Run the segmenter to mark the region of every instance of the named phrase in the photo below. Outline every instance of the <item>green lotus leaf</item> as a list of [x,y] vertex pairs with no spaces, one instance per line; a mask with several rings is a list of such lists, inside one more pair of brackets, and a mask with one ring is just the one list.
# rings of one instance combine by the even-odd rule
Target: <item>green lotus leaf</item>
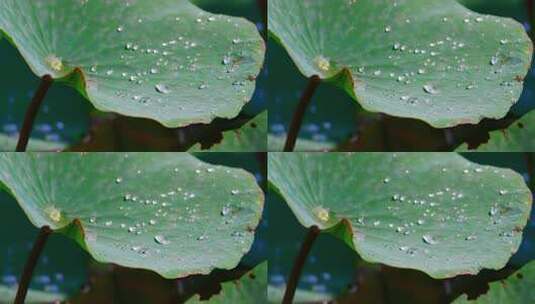
[[509,303],[513,304],[520,303],[531,303],[535,302],[535,293],[532,286],[535,284],[535,262],[531,262],[504,280],[495,282],[489,284],[489,291],[486,293],[473,300],[468,300],[468,298],[465,294],[453,302],[456,304],[466,303],[489,304],[504,304]]
[[74,239],[98,261],[113,263],[128,267],[152,270],[167,278],[183,277],[192,274],[206,274],[215,268],[230,269],[235,267],[250,247],[262,212],[263,194],[252,175],[241,170],[207,164],[186,153],[134,153],[130,154],[108,153],[74,153],[56,154],[38,153],[18,154],[2,153],[0,157],[0,180],[18,202],[32,223],[38,227],[47,226]]
[[474,13],[452,0],[405,0],[393,2],[386,0],[361,0],[357,1],[333,0],[306,1],[270,0],[269,5],[269,31],[286,49],[302,73],[308,77],[315,75],[334,83],[345,90],[367,110],[396,116],[420,119],[435,127],[447,127],[468,123],[477,123],[483,118],[502,118],[518,99],[522,90],[522,81],[530,66],[533,46],[522,25],[510,19]]
[[253,303],[261,303],[259,304],[267,303],[267,276],[268,266],[266,261],[249,272],[243,275],[239,280],[222,283],[222,289],[220,293],[205,301],[200,300],[200,296],[196,296],[188,301],[187,303],[200,303],[223,304],[235,304],[242,303],[246,304]]
[[48,74],[76,88],[100,110],[115,112],[125,115],[153,119],[168,127],[186,126],[195,123],[209,123],[216,117],[233,118],[250,99],[254,90],[256,77],[261,67],[265,48],[263,41],[255,26],[244,19],[207,13],[185,0],[125,1],[109,1],[103,0],[81,1],[59,0],[45,1],[21,0],[6,0],[0,2],[0,27],[19,50],[35,74],[42,76]]
[[[28,290],[28,294],[24,303],[31,304],[54,303],[60,301],[65,300],[65,295],[45,292],[32,290]],[[0,285],[0,304],[9,304],[13,303],[17,292],[16,288],[11,288],[4,286]]]
[[535,111],[532,111],[525,115],[520,119],[504,130],[499,130],[490,132],[490,138],[487,143],[482,144],[476,150],[469,150],[467,144],[464,144],[457,149],[459,151],[495,152],[516,152],[535,151]]
[[[266,110],[248,122],[239,129],[227,131],[223,132],[223,138],[221,142],[204,151],[213,152],[262,152],[267,150],[267,142],[266,138],[267,132],[267,122],[268,114]],[[201,145],[197,144],[190,150],[191,152],[198,151],[202,151]]]
[[532,196],[521,175],[511,170],[475,164],[456,154],[448,153],[412,153],[402,154],[368,153],[351,154],[341,153],[316,154],[298,153],[272,153],[269,157],[269,181],[282,195],[302,225],[306,227],[315,226],[334,234],[356,250],[363,259],[396,267],[420,270],[435,278],[444,278],[462,274],[476,274],[483,268],[500,269],[505,265],[513,253],[517,251],[522,238],[522,229],[526,225],[531,207]]

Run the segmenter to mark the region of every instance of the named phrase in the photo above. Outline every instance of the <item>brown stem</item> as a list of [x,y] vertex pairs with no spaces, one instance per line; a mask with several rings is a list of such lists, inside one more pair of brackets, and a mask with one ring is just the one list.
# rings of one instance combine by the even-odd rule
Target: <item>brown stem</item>
[[261,13],[265,28],[265,32],[267,32],[267,25],[268,11],[267,0],[257,0],[257,3]]
[[321,82],[321,79],[315,75],[310,78],[307,86],[294,113],[290,126],[284,148],[284,152],[290,152],[294,150],[297,139],[302,123],[305,112],[309,105],[316,90]]
[[310,227],[303,243],[300,251],[294,262],[293,268],[288,281],[282,304],[292,304],[293,300],[298,283],[300,277],[306,260],[314,242],[320,233],[320,229],[316,226]]
[[25,300],[34,269],[37,264],[40,255],[45,246],[47,240],[52,231],[48,226],[43,226],[40,230],[39,234],[35,242],[28,258],[26,262],[22,276],[20,280],[14,304],[23,304]]
[[17,152],[22,152],[26,151],[30,136],[36,116],[49,88],[52,85],[53,81],[52,77],[50,75],[46,75],[42,77],[41,82],[38,89],[35,94],[27,110],[22,128],[20,132],[19,138],[16,149]]
[[535,1],[533,0],[525,0],[526,7],[528,16],[528,21],[530,26],[530,30],[529,33],[531,38],[534,39],[535,39],[535,29],[533,28],[535,25]]

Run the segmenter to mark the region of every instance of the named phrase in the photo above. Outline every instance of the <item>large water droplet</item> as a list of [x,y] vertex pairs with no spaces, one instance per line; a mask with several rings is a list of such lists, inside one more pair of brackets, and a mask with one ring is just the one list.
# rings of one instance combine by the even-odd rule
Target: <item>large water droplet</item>
[[170,244],[170,241],[166,239],[163,235],[156,235],[154,238],[154,239],[157,243],[162,245],[166,245]]
[[431,94],[438,94],[439,92],[434,85],[430,84],[427,84],[423,86],[423,89],[426,93]]
[[169,88],[168,89],[167,85],[163,84],[156,84],[155,88],[157,92],[158,92],[162,94],[167,94],[171,92]]
[[427,234],[424,234],[422,237],[423,241],[428,244],[431,245],[439,244],[438,243],[438,241],[434,239],[431,235]]

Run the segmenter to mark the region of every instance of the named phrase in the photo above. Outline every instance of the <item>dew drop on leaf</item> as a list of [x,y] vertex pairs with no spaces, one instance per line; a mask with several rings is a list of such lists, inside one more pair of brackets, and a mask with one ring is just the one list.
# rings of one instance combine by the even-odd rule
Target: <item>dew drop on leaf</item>
[[156,83],[155,88],[158,93],[165,94],[167,94],[171,92],[169,88],[168,89],[167,85],[163,84],[157,84]]
[[427,234],[424,234],[422,237],[423,241],[428,244],[431,245],[439,244],[438,243],[438,241],[434,239],[431,235]]
[[170,241],[166,239],[163,235],[156,235],[154,238],[155,242],[162,245],[166,245],[170,244]]
[[426,93],[434,95],[439,93],[438,92],[438,91],[435,86],[430,84],[427,84],[423,86],[423,89]]

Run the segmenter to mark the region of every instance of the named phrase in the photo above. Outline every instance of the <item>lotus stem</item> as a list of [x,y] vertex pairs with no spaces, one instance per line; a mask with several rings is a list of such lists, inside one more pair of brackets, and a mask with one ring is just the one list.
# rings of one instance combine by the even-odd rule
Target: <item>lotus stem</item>
[[284,152],[291,152],[294,150],[298,135],[301,127],[305,112],[309,105],[316,90],[321,82],[321,79],[315,75],[310,78],[307,86],[294,113],[290,126],[284,148]]
[[25,300],[32,276],[42,251],[44,248],[47,240],[52,231],[48,226],[43,226],[40,230],[39,234],[35,242],[28,258],[26,262],[22,276],[19,283],[17,292],[14,304],[23,304]]
[[26,151],[33,125],[41,105],[47,93],[53,82],[51,75],[46,75],[41,78],[41,82],[27,110],[24,120],[22,128],[20,132],[19,138],[16,149],[17,152],[24,152]]
[[301,247],[300,251],[298,255],[295,260],[292,271],[288,280],[282,304],[289,304],[293,303],[294,298],[296,289],[305,263],[314,242],[320,233],[320,229],[316,226],[310,227]]

